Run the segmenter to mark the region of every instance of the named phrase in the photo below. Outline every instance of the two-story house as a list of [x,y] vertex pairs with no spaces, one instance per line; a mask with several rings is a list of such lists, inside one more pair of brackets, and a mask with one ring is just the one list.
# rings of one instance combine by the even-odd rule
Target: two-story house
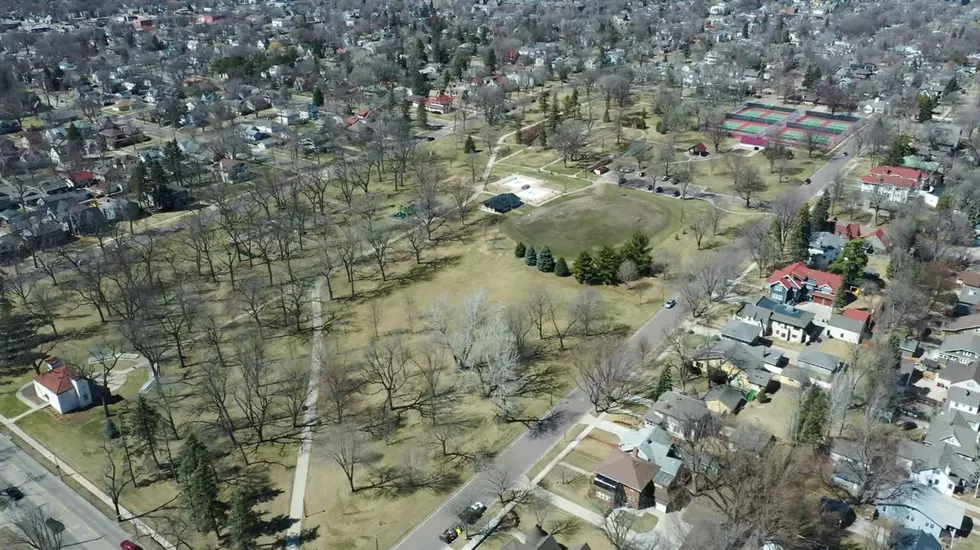
[[593,484],[589,492],[590,496],[612,507],[629,507],[633,509],[644,509],[656,505],[656,488],[653,481],[661,469],[658,465],[635,457],[621,451],[614,451],[610,457],[597,465],[593,477]]
[[885,498],[876,503],[876,511],[880,517],[887,518],[904,527],[911,529],[918,529],[930,534],[939,539],[963,529],[965,507],[953,500],[946,497],[934,488],[915,486],[909,490]]
[[809,245],[810,264],[822,269],[825,268],[835,261],[840,255],[846,242],[845,238],[838,234],[827,232],[817,232],[811,238]]
[[658,426],[644,426],[620,435],[619,449],[637,459],[656,464],[659,468],[652,481],[654,485],[654,504],[658,510],[666,512],[672,511],[671,490],[687,481],[687,473],[679,452],[669,434],[663,429]]
[[728,339],[720,339],[694,363],[703,370],[716,369],[725,374],[729,385],[740,390],[744,393],[757,392],[770,389],[772,382],[772,374],[780,372],[785,361],[782,353],[762,346],[750,346],[740,342]]
[[698,436],[698,428],[710,413],[703,401],[672,391],[668,391],[661,395],[642,417],[646,426],[660,425],[672,436],[682,439],[687,439]]
[[980,359],[980,335],[971,333],[961,333],[952,335],[946,338],[939,347],[936,353],[939,359],[949,362],[956,362],[968,364]]
[[780,304],[791,304],[809,301],[828,306],[832,306],[843,286],[843,278],[838,275],[810,268],[802,262],[796,262],[781,269],[774,271],[768,279],[767,283],[769,298]]
[[910,197],[916,197],[918,190],[929,180],[929,174],[923,171],[910,168],[891,166],[879,166],[871,169],[870,173],[862,178],[861,193],[868,195],[883,195],[884,201],[902,204],[907,203]]
[[813,323],[814,314],[794,307],[786,303],[771,298],[761,297],[753,304],[746,304],[733,316],[738,321],[759,327],[763,336],[771,336],[777,339],[797,343],[808,343],[815,331],[815,327]]
[[947,444],[931,445],[915,441],[906,440],[901,442],[898,449],[898,460],[908,469],[910,480],[914,483],[934,488],[945,495],[951,496],[956,493],[963,491],[968,484],[975,468],[973,461],[959,453],[955,446]]

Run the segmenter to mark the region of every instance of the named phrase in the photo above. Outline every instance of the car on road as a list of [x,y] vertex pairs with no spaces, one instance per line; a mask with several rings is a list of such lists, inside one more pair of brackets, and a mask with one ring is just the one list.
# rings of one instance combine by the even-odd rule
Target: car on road
[[486,511],[487,507],[480,502],[475,502],[460,513],[460,518],[464,520],[467,524],[472,525],[478,521]]
[[662,186],[657,186],[655,190],[656,193],[663,193],[663,191],[664,191]]
[[8,486],[8,487],[0,491],[0,496],[7,500],[15,502],[21,500],[24,496],[23,492],[17,487],[13,486]]
[[124,540],[120,545],[120,550],[144,550],[140,546],[133,542],[129,540]]
[[679,190],[674,190],[672,194],[672,196],[676,197],[680,197],[681,194]]
[[664,303],[664,308],[668,309],[672,309],[676,305],[676,301],[675,299],[671,299]]
[[447,544],[450,544],[456,540],[463,532],[463,527],[457,524],[451,527],[443,532],[439,537],[441,541]]
[[804,184],[806,185],[810,185],[812,182],[811,178],[807,178],[804,180]]

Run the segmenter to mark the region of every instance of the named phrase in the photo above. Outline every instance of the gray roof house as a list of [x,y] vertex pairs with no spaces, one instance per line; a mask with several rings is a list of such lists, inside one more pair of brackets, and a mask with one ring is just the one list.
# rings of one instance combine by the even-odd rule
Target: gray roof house
[[755,345],[758,341],[761,335],[763,328],[734,318],[728,320],[724,326],[720,329],[720,334],[722,338],[731,340],[749,345]]
[[942,544],[932,535],[921,530],[916,529],[900,528],[893,534],[892,546],[893,550],[943,550]]
[[621,450],[643,460],[657,464],[660,468],[653,480],[655,484],[666,488],[672,484],[684,466],[673,441],[670,436],[663,428],[655,426],[645,426],[621,435],[619,445]]
[[563,547],[558,543],[554,537],[542,529],[539,525],[535,525],[524,534],[524,541],[513,540],[504,547],[504,550],[562,550]]
[[643,416],[646,426],[662,425],[667,432],[673,436],[685,439],[692,435],[692,431],[701,420],[710,413],[704,402],[699,399],[689,397],[673,391],[668,391],[661,395],[658,399]]
[[938,352],[938,358],[945,359],[965,363],[969,363],[980,358],[980,334],[961,333],[952,335],[946,338],[939,347]]
[[974,462],[958,452],[958,448],[948,444],[930,445],[915,441],[907,440],[900,443],[897,453],[899,460],[903,462],[908,470],[912,481],[921,485],[934,487],[942,493],[951,496],[956,492],[961,490],[968,484],[974,468]]
[[962,315],[971,315],[977,312],[977,304],[980,303],[980,288],[964,285],[957,298],[957,302],[954,308],[955,313]]
[[925,440],[927,444],[938,446],[944,444],[952,445],[960,455],[971,458],[975,455],[977,448],[978,435],[977,431],[980,426],[980,417],[957,410],[951,409],[932,419]]
[[760,297],[755,304],[745,304],[733,317],[739,321],[761,327],[763,336],[771,334],[777,338],[784,340],[802,343],[808,340],[812,331],[814,314],[788,305],[779,303],[767,297]]
[[803,369],[825,375],[830,375],[837,371],[844,363],[842,359],[834,355],[808,348],[799,353],[797,364]]
[[832,314],[827,323],[830,329],[829,333],[840,339],[854,343],[859,343],[868,328],[866,323],[853,318],[837,314]]
[[836,260],[840,255],[846,242],[843,236],[834,233],[826,232],[818,232],[812,236],[809,245],[810,264],[819,269],[823,269]]
[[875,506],[880,516],[893,520],[906,528],[921,530],[938,538],[945,534],[958,531],[962,528],[965,514],[964,505],[946,497],[931,487],[911,486],[908,491],[901,491],[895,496],[882,497]]
[[735,389],[726,385],[716,386],[707,392],[705,396],[705,403],[709,410],[718,414],[736,414],[744,402],[744,397],[742,393]]
[[966,332],[980,333],[980,314],[973,314],[957,318],[946,324],[942,329],[942,331],[948,334],[954,334]]

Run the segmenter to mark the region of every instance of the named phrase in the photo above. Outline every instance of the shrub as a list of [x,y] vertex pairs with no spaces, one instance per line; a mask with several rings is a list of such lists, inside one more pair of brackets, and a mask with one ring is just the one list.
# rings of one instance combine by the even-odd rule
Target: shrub
[[564,257],[559,257],[555,265],[554,272],[558,277],[566,277],[571,274],[566,261]]
[[526,247],[523,242],[518,242],[516,246],[514,251],[515,257],[520,258],[524,258],[526,253]]

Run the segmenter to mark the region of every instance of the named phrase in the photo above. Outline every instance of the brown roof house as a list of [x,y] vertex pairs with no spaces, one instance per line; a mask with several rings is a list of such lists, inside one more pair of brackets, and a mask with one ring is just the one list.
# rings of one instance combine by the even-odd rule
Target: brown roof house
[[565,548],[558,543],[554,536],[548,533],[537,524],[524,534],[524,541],[513,540],[504,547],[504,550],[562,550]]
[[653,481],[660,469],[658,465],[632,456],[621,451],[615,451],[609,458],[597,465],[593,478],[593,485],[590,490],[590,496],[611,506],[618,507],[627,506],[634,509],[643,509],[654,506],[656,501]]
[[58,413],[63,414],[92,405],[94,389],[89,379],[74,375],[70,366],[63,364],[58,358],[50,357],[44,362],[48,365],[49,370],[35,377],[33,381],[34,389],[37,396],[50,404]]

